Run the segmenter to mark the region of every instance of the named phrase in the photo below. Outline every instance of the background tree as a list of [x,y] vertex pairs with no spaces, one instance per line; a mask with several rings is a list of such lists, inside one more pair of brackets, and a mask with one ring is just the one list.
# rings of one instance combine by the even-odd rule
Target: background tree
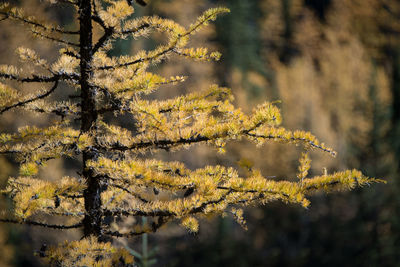
[[[176,266],[228,266],[240,262],[241,266],[258,266],[267,262],[271,266],[335,266],[345,263],[354,266],[396,266],[399,258],[396,252],[399,247],[398,200],[398,161],[395,157],[397,137],[394,130],[398,123],[392,123],[398,106],[396,99],[397,78],[394,74],[398,31],[398,1],[343,1],[339,0],[319,1],[298,0],[284,1],[263,0],[256,3],[261,18],[255,22],[253,10],[247,16],[251,18],[239,25],[256,28],[260,31],[259,53],[248,57],[258,57],[272,74],[274,91],[269,86],[261,91],[262,95],[273,96],[277,93],[277,98],[282,100],[281,108],[285,127],[307,129],[324,139],[338,150],[338,160],[327,162],[325,157],[314,158],[311,173],[319,173],[321,168],[335,169],[356,167],[374,176],[389,177],[390,186],[381,186],[353,193],[314,196],[312,207],[306,212],[293,206],[286,208],[279,203],[248,210],[247,219],[250,229],[243,235],[228,219],[221,221],[221,227],[214,231],[210,230],[199,237],[186,239],[190,245],[181,247]],[[264,160],[263,156],[245,143],[239,148],[229,148],[228,156],[237,160],[239,154],[250,155],[245,151],[251,151],[250,158],[254,164],[281,177],[286,176],[296,168],[293,159],[297,152],[284,146],[274,147],[266,146],[267,152],[278,156]],[[241,85],[243,74],[235,70],[223,73],[233,81],[226,84],[247,106],[261,98],[253,99],[248,96],[254,93]],[[234,55],[245,49],[246,40],[239,40],[229,54]],[[225,1],[233,17],[245,11],[232,5],[235,1]],[[264,77],[251,73],[253,82],[268,84],[268,80]],[[228,23],[220,25],[222,31],[236,31]],[[291,38],[285,38],[287,20],[291,25]],[[281,57],[285,47],[291,48],[293,52]],[[247,1],[243,0],[239,6],[246,6]],[[274,168],[282,165],[283,161],[286,168]],[[210,255],[207,259],[199,255]],[[223,57],[222,64],[227,64]]]
[[[236,170],[216,165],[192,170],[182,163],[149,159],[150,154],[161,150],[172,151],[201,143],[212,145],[223,154],[226,141],[246,138],[260,146],[269,141],[280,143],[302,144],[306,150],[316,149],[335,155],[334,151],[318,141],[312,134],[304,131],[290,131],[280,126],[281,120],[279,109],[272,103],[264,103],[255,108],[251,115],[246,115],[231,104],[233,98],[228,89],[212,85],[209,89],[164,100],[153,100],[150,94],[160,87],[184,82],[185,76],[166,78],[150,72],[150,68],[173,56],[190,58],[201,61],[219,60],[220,55],[205,48],[188,48],[189,38],[221,13],[229,12],[224,8],[209,9],[187,28],[172,21],[155,16],[132,18],[134,10],[130,1],[74,1],[64,0],[59,3],[76,9],[77,30],[43,23],[32,17],[25,16],[22,11],[4,4],[0,8],[1,20],[14,20],[24,23],[36,37],[47,39],[61,46],[58,57],[51,65],[30,48],[17,48],[17,54],[32,69],[21,70],[11,65],[1,65],[0,78],[10,83],[0,85],[0,114],[19,108],[32,112],[52,114],[60,118],[42,127],[31,125],[20,128],[17,133],[4,133],[0,135],[0,154],[13,154],[20,163],[20,177],[10,178],[4,191],[14,202],[13,218],[5,217],[0,221],[34,225],[57,229],[70,229],[83,228],[83,239],[64,243],[57,247],[42,247],[38,254],[49,258],[51,263],[58,265],[92,266],[129,265],[134,261],[125,249],[114,247],[110,241],[115,237],[129,237],[155,231],[169,221],[175,220],[194,233],[198,230],[198,217],[210,214],[224,214],[229,210],[241,226],[245,224],[240,206],[264,204],[275,200],[309,206],[307,196],[318,191],[342,190],[381,181],[365,177],[357,170],[318,175],[307,179],[310,163],[309,154],[303,153],[299,160],[297,179],[280,181],[263,177],[261,173],[244,162],[248,176],[241,178]],[[139,51],[133,56],[110,56],[114,40],[146,36],[154,31],[167,34],[167,42],[147,51]],[[45,164],[59,157],[77,158],[81,164],[78,178],[64,177],[56,181],[48,181],[37,178],[46,170]],[[15,83],[47,85],[47,89],[26,88],[31,92],[26,94],[15,89]],[[135,221],[126,230],[122,228],[122,218],[146,217],[148,224]],[[61,88],[66,92],[64,101],[46,101]],[[120,116],[128,116],[130,120],[118,121]],[[56,222],[62,216],[62,224]]]

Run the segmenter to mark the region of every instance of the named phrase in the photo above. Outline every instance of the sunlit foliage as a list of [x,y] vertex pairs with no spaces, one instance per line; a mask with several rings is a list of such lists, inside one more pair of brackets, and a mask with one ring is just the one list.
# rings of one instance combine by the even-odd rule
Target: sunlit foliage
[[[148,158],[149,153],[165,150],[171,152],[198,144],[208,144],[224,154],[225,143],[234,140],[247,139],[260,146],[267,142],[300,145],[306,150],[319,150],[334,156],[335,152],[309,132],[288,130],[280,126],[282,120],[279,108],[274,103],[266,102],[256,107],[251,114],[246,114],[232,104],[233,96],[229,89],[212,85],[207,89],[198,88],[196,92],[165,100],[155,100],[147,97],[163,86],[185,82],[186,76],[165,77],[151,72],[154,66],[174,56],[201,61],[219,60],[221,54],[206,48],[188,47],[190,38],[221,14],[229,12],[227,8],[213,8],[206,11],[187,27],[168,19],[155,16],[131,18],[135,7],[128,1],[64,0],[59,3],[74,6],[78,15],[79,26],[75,32],[42,22],[18,9],[5,4],[0,5],[0,20],[14,20],[25,25],[35,37],[50,40],[61,46],[58,58],[51,64],[32,49],[20,47],[16,51],[21,60],[37,71],[29,75],[12,65],[0,65],[0,114],[16,109],[34,113],[45,113],[60,116],[60,121],[50,122],[48,127],[26,126],[13,133],[0,133],[0,154],[13,154],[20,165],[20,177],[9,178],[7,187],[1,191],[14,201],[14,211],[0,220],[4,222],[22,223],[58,229],[83,228],[83,239],[41,251],[40,255],[48,257],[52,264],[64,266],[91,266],[130,265],[134,261],[124,250],[113,247],[109,241],[113,238],[128,237],[156,231],[170,221],[176,221],[191,232],[197,232],[199,228],[198,219],[205,215],[216,214],[225,215],[229,210],[240,225],[246,227],[241,206],[264,204],[277,200],[309,207],[308,196],[318,191],[344,190],[382,181],[366,177],[357,170],[308,177],[310,162],[306,152],[302,155],[297,179],[277,180],[269,179],[254,169],[242,178],[235,169],[217,165],[191,170],[181,162],[161,161]],[[115,40],[131,37],[136,38],[151,36],[154,31],[164,33],[167,40],[152,50],[142,50],[133,55],[114,57],[109,55]],[[40,180],[41,172],[49,161],[61,157],[82,159],[82,170],[77,177],[60,177],[56,182]],[[144,225],[133,225],[129,231],[122,230],[119,223],[122,217],[148,216],[148,223]],[[71,100],[53,101],[48,97],[58,90],[61,83],[71,89]],[[16,83],[40,83],[45,89],[34,90],[29,94],[22,94],[14,87]],[[40,215],[60,216],[70,218],[63,224],[53,224],[37,220]],[[123,115],[132,119],[123,126],[115,124],[112,115],[116,117]],[[93,27],[103,32],[101,36],[92,40]]]

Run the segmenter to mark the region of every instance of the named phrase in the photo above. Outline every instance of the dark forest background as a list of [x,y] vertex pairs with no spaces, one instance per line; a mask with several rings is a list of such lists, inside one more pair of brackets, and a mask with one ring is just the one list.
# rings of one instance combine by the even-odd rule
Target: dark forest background
[[[219,0],[190,1],[186,0],[149,0],[147,7],[136,6],[136,16],[156,14],[189,25],[203,10],[217,5],[230,7],[231,13],[218,19],[215,24],[197,35],[193,42],[198,46],[204,46],[221,51],[223,55],[219,63],[200,63],[171,58],[170,62],[160,64],[153,71],[169,75],[189,75],[188,81],[178,88],[172,87],[156,94],[161,98],[205,88],[214,83],[232,88],[238,106],[247,111],[265,100],[280,101],[285,128],[309,130],[339,152],[335,159],[318,152],[312,153],[313,166],[311,174],[320,174],[325,167],[329,171],[357,168],[369,176],[387,179],[388,184],[359,189],[349,192],[315,196],[309,209],[278,203],[245,209],[248,231],[244,230],[229,217],[203,219],[199,235],[189,234],[174,226],[163,228],[160,233],[149,236],[149,249],[157,248],[157,266],[400,266],[400,0]],[[265,175],[295,178],[299,148],[279,145],[268,145],[258,149],[246,142],[237,142],[229,145],[226,155],[217,155],[213,149],[201,147],[171,155],[161,154],[155,156],[175,160],[183,160],[191,169],[213,163],[234,166],[249,164],[261,169]],[[43,242],[56,243],[75,234],[68,232],[46,232],[36,228],[1,224],[0,229],[0,266],[42,266],[42,262],[32,254]],[[0,64],[19,64],[12,52],[19,46],[24,45],[34,48],[43,56],[51,60],[58,50],[46,41],[32,40],[21,26],[5,21],[0,23]],[[11,3],[27,9],[29,13],[55,21],[67,27],[74,28],[74,11],[39,0],[18,0]],[[154,47],[164,37],[157,35],[145,40],[127,40],[115,43],[114,55],[127,54],[142,48]],[[47,120],[28,114],[9,113],[1,117],[0,129],[15,129],[32,120]],[[58,161],[47,168],[48,179],[70,173],[74,163],[67,161]],[[17,175],[12,158],[0,157],[0,181],[3,187],[8,176]],[[141,242],[139,238],[120,243],[140,251]],[[9,207],[10,203],[1,200],[2,207]]]

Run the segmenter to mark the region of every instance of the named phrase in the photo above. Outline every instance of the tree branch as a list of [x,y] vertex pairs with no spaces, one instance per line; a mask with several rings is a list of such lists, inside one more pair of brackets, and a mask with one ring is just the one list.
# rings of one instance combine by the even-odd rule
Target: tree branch
[[133,192],[126,188],[122,186],[115,184],[110,184],[108,185],[122,190],[128,193],[134,197],[140,200],[145,203],[148,203],[149,201],[138,194],[134,192]]
[[[336,156],[336,152],[332,150],[328,149],[325,148],[320,145],[318,145],[312,141],[308,140],[304,138],[300,138],[290,137],[290,140],[296,142],[302,142],[306,143],[312,147],[315,148],[319,149],[325,152],[329,153],[333,156]],[[277,136],[269,135],[262,135],[254,134],[247,132],[246,134],[249,136],[257,138],[272,139],[280,139],[285,140],[286,138],[282,136],[278,135]]]
[[[151,147],[161,149],[168,149],[174,146],[180,145],[191,144],[216,140],[216,139],[229,137],[229,135],[225,133],[211,137],[207,137],[200,134],[192,136],[188,138],[182,138],[175,140],[170,140],[166,139],[160,140],[154,140],[145,142],[135,143],[129,146],[123,146],[118,144],[111,146],[111,149],[122,151],[147,148]],[[295,142],[302,142],[314,148],[316,148],[335,156],[336,152],[318,145],[312,141],[302,138],[291,137],[289,140]],[[282,141],[287,140],[284,136],[276,135],[261,135],[250,133],[251,130],[247,129],[241,131],[240,135],[246,135],[251,137],[267,139],[281,139]]]
[[97,42],[94,46],[93,50],[93,54],[97,52],[105,43],[112,35],[114,32],[115,31],[111,28],[107,28],[107,26],[103,35]]
[[1,20],[7,19],[10,18],[21,21],[22,22],[42,29],[46,31],[53,32],[57,32],[63,34],[73,34],[71,35],[79,34],[79,31],[68,31],[54,27],[49,28],[44,25],[34,21],[28,19],[23,17],[20,17],[12,13],[6,12],[3,11],[2,13],[0,10],[0,14],[5,16],[5,18]]
[[149,25],[151,24],[145,23],[144,24],[134,29],[122,31],[117,33],[120,34],[125,35],[129,34],[132,34],[137,32],[141,30],[143,30],[151,26]]
[[115,145],[110,148],[112,149],[122,151],[130,150],[135,149],[139,149],[151,147],[162,149],[167,149],[173,146],[178,145],[189,144],[208,141],[213,140],[213,139],[200,135],[196,135],[198,136],[193,136],[187,139],[181,138],[177,140],[166,140],[168,139],[161,140],[149,141],[145,142],[135,143],[130,146]]
[[76,6],[79,4],[77,2],[66,0],[57,0],[57,2],[68,4],[71,4]]
[[35,34],[43,38],[53,41],[68,45],[76,47],[79,47],[79,44],[74,43],[57,38],[42,34],[42,33],[34,31],[31,31]]
[[17,103],[10,106],[4,108],[0,110],[0,114],[13,108],[19,107],[27,104],[37,100],[42,99],[48,96],[53,92],[54,92],[58,85],[58,80],[56,80],[55,83],[51,89],[40,95],[30,99],[23,101]]
[[[122,67],[126,67],[132,65],[142,62],[151,60],[155,58],[158,58],[163,55],[175,49],[175,45],[171,45],[164,50],[151,57],[144,58],[138,59],[133,61],[115,65],[113,66],[105,66],[97,68],[97,70],[102,70],[113,69]],[[190,30],[181,35],[179,35],[173,43],[176,44],[176,42],[180,39],[189,35],[196,31],[199,27],[208,21],[212,16],[213,15],[209,15],[209,16],[205,18],[203,22],[200,23],[194,27]]]
[[155,210],[148,212],[143,211],[138,209],[139,210],[133,209],[128,209],[124,210],[120,209],[113,209],[109,210],[105,209],[102,213],[106,216],[116,216],[120,215],[127,216],[141,216],[156,217],[158,216],[163,217],[174,216],[178,215],[174,213],[169,211],[163,210]]
[[17,82],[26,83],[45,83],[54,82],[58,80],[77,80],[79,79],[79,75],[75,74],[71,74],[71,75],[63,73],[64,74],[58,74],[54,76],[49,77],[47,76],[42,76],[32,75],[32,77],[21,77],[10,74],[4,73],[0,73],[0,78],[17,81]]
[[151,57],[141,58],[138,59],[133,61],[119,64],[117,64],[113,66],[107,65],[109,66],[104,66],[96,68],[96,70],[105,70],[114,69],[122,67],[125,67],[139,63],[147,61],[149,61],[155,58],[159,58],[161,56],[166,54],[174,49],[174,47],[170,47],[162,51]]
[[50,224],[39,222],[27,220],[21,220],[23,221],[12,219],[1,219],[0,217],[0,222],[7,223],[21,224],[38,226],[55,229],[59,229],[63,230],[68,229],[73,229],[82,227],[84,225],[81,223],[79,223],[71,225],[64,225]]

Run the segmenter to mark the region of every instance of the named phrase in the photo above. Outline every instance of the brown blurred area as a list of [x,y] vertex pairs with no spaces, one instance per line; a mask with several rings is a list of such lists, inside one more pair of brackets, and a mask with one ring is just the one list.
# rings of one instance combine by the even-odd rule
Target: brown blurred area
[[[157,266],[398,266],[400,261],[400,181],[400,0],[258,0],[210,0],[200,1],[178,0],[149,0],[146,7],[135,6],[137,16],[155,14],[173,19],[187,26],[205,9],[216,6],[228,6],[232,11],[194,37],[191,44],[196,47],[205,46],[223,53],[221,61],[216,63],[202,63],[173,58],[157,66],[153,70],[166,76],[185,75],[189,78],[182,85],[162,88],[151,97],[164,98],[206,88],[215,83],[232,89],[237,105],[247,112],[265,100],[278,101],[283,113],[283,125],[289,129],[309,130],[339,153],[335,159],[318,151],[311,153],[312,163],[311,174],[318,175],[326,168],[330,171],[357,168],[369,176],[387,179],[388,184],[375,186],[350,192],[315,196],[309,209],[276,203],[263,207],[248,207],[245,213],[249,231],[242,230],[230,217],[203,219],[199,235],[191,235],[173,225],[162,229],[159,234],[150,235],[150,247],[158,247]],[[149,155],[169,160],[182,160],[191,168],[217,164],[240,168],[238,162],[247,162],[273,179],[295,177],[300,147],[271,144],[258,148],[244,141],[229,144],[226,154],[217,154],[215,150],[200,145],[187,151]],[[38,228],[0,224],[0,253],[0,266],[41,266],[41,262],[33,256],[33,251],[39,249],[42,243],[56,243],[68,238],[76,238],[78,233],[53,231],[45,232]],[[51,62],[59,48],[46,41],[32,39],[20,25],[3,20],[0,25],[0,64],[20,64],[12,52],[21,45],[31,47]],[[52,20],[72,28],[74,11],[38,0],[19,0],[12,3],[27,9],[29,14]],[[0,122],[1,132],[8,132],[27,124],[44,125],[50,118],[10,112],[2,116]],[[140,49],[153,47],[164,40],[162,36],[156,35],[144,40],[128,40],[115,42],[114,55],[130,54]],[[45,179],[53,179],[73,173],[77,163],[57,161],[49,165],[43,173]],[[1,157],[0,162],[0,185],[5,186],[7,177],[17,174],[12,158]],[[140,251],[140,238],[123,242]],[[10,207],[10,203],[1,200],[2,207]]]

